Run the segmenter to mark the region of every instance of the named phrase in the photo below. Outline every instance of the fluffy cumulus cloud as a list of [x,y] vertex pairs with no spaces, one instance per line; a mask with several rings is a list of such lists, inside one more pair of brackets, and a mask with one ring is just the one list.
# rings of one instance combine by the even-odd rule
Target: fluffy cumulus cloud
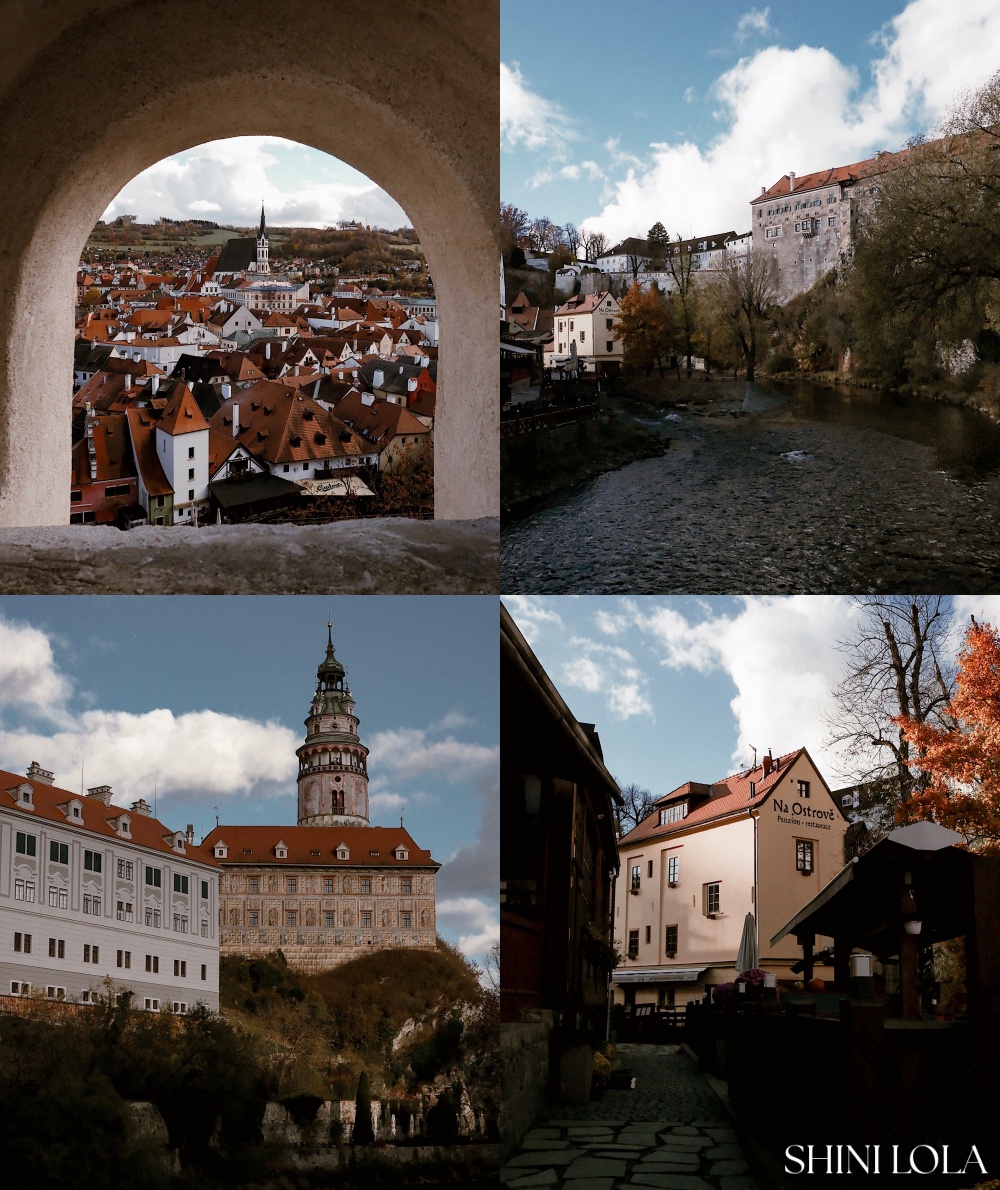
[[632,653],[617,644],[613,646],[582,637],[574,637],[568,642],[575,655],[561,667],[561,684],[569,688],[581,689],[589,693],[597,693],[603,690],[608,711],[616,718],[623,720],[643,715],[653,718],[653,707],[648,695],[649,678],[636,663]]
[[531,595],[505,595],[503,601],[521,632],[529,644],[535,644],[545,626],[561,628],[563,624],[562,618],[553,606],[553,601]]
[[[121,214],[134,214],[142,221],[152,221],[162,216],[175,219],[206,218],[223,224],[252,225],[259,219],[259,202],[264,199],[269,224],[324,227],[346,218],[395,229],[410,222],[397,203],[374,183],[323,154],[279,138],[242,137],[210,142],[156,163],[128,182],[102,216],[108,221]],[[282,167],[290,150],[299,155],[292,170]],[[326,172],[343,176],[324,179]]]
[[206,796],[237,799],[274,795],[294,789],[297,765],[294,753],[298,742],[292,731],[274,722],[263,723],[209,710],[180,714],[164,708],[140,714],[120,711],[92,710],[75,717],[73,725],[50,734],[21,728],[3,734],[3,766],[21,772],[34,758],[55,772],[56,784],[72,788],[79,782],[82,763],[86,780],[93,784],[112,784],[115,804],[124,804],[140,796],[149,798],[155,786],[160,796]]
[[738,691],[731,702],[739,737],[732,757],[734,769],[746,764],[756,746],[758,754],[770,747],[777,753],[805,744],[822,769],[836,775],[840,770],[840,758],[827,744],[825,716],[832,708],[831,692],[839,679],[844,659],[834,644],[850,634],[856,613],[845,599],[837,596],[805,596],[797,597],[745,597],[737,613],[719,614],[706,607],[702,618],[682,614],[672,605],[655,601],[623,601],[621,612],[603,621],[605,630],[621,633],[623,619],[653,645],[662,666],[673,670],[691,669],[703,675],[718,669],[729,675]]
[[565,157],[569,142],[575,139],[577,135],[571,119],[558,104],[544,98],[530,87],[524,78],[517,63],[510,64],[500,63],[500,126],[501,146],[510,149],[521,146],[531,150],[545,150],[552,158],[561,159]]
[[0,617],[0,712],[15,710],[28,711],[54,721],[65,720],[65,703],[70,691],[70,685],[56,667],[51,642],[44,632],[31,625]]
[[[744,57],[716,80],[712,95],[722,132],[705,148],[687,141],[653,143],[644,159],[631,165],[623,177],[612,183],[602,212],[583,223],[585,229],[602,231],[613,240],[641,233],[659,219],[672,231],[685,234],[747,228],[750,201],[760,186],[769,186],[790,170],[802,174],[863,159],[878,150],[898,148],[909,135],[942,119],[959,92],[986,80],[997,69],[996,46],[1000,40],[1000,8],[994,0],[974,0],[957,7],[947,0],[914,0],[877,35],[870,79],[863,79],[827,49],[804,45],[792,49],[771,45]],[[767,32],[769,9],[742,16],[738,33],[745,36]]]

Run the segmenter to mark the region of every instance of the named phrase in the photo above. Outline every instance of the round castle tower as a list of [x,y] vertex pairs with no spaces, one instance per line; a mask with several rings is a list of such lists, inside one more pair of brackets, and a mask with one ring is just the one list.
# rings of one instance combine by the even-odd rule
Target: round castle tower
[[347,682],[345,669],[336,658],[332,641],[332,624],[328,624],[328,643],[325,658],[317,670],[317,686],[306,725],[306,740],[296,753],[299,759],[298,794],[298,824],[324,826],[336,825],[369,826],[367,762],[368,749],[360,742],[357,732],[358,720],[354,713],[355,705]]

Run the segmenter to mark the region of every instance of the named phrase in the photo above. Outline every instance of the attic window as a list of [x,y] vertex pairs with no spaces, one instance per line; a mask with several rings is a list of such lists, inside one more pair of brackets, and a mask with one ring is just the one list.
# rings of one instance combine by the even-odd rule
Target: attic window
[[311,856],[320,856],[321,852],[317,849],[315,850],[311,850],[310,853]]
[[663,825],[681,820],[687,816],[688,810],[688,804],[685,800],[660,809],[659,814],[659,825]]
[[290,443],[292,447],[298,448],[301,444],[301,437],[296,435],[290,438]]
[[223,843],[218,843],[214,849],[214,854],[216,858],[226,858],[228,850],[227,846]]
[[252,849],[248,848],[244,848],[242,853],[245,855],[249,855],[253,854]]
[[374,857],[378,857],[380,853],[378,850],[370,850],[369,855]]
[[399,860],[406,860],[408,857],[408,849],[404,847],[398,847],[395,852],[395,857]]
[[349,859],[349,850],[346,846],[342,846],[338,848],[336,854],[338,859],[345,860]]
[[326,442],[326,434],[317,431],[314,436],[314,440],[317,445],[324,445]]
[[314,414],[312,410],[303,410],[303,416],[305,420],[313,420]]

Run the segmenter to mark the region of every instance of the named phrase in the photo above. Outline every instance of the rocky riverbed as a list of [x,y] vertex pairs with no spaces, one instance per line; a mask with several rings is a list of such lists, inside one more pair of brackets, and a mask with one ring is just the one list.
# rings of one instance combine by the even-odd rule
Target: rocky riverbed
[[761,412],[742,413],[744,385],[718,381],[701,385],[696,397],[667,403],[624,402],[620,409],[637,423],[672,438],[670,452],[602,476],[502,530],[501,583],[504,592],[834,592],[903,589],[980,592],[995,589],[1000,579],[1000,455],[995,427],[980,413],[911,400],[907,403],[845,390],[785,391],[776,386],[759,385],[769,398]]

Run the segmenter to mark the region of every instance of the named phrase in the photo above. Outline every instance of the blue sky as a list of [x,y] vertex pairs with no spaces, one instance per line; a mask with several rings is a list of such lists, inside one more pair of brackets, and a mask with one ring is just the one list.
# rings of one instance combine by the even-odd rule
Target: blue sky
[[846,0],[829,9],[786,2],[753,5],[722,0],[698,5],[669,0],[633,0],[615,4],[597,0],[503,0],[501,7],[501,194],[531,213],[604,231],[612,240],[644,232],[658,219],[682,235],[749,228],[749,199],[790,170],[800,174],[862,159],[879,149],[896,149],[916,131],[933,126],[949,108],[957,91],[981,83],[1000,66],[1000,0],[910,0]]
[[411,224],[395,200],[364,175],[338,159],[303,144],[273,137],[241,137],[209,142],[161,160],[131,180],[103,213],[106,221],[122,214],[135,214],[141,222],[151,222],[162,216],[174,219],[207,219],[218,223],[256,226],[263,198],[269,224],[325,227],[345,218],[392,229]]
[[[681,597],[503,596],[505,605],[578,720],[596,723],[608,768],[623,783],[635,782],[662,796],[688,780],[712,782],[748,766],[770,748],[775,756],[805,745],[833,788],[852,780],[839,752],[829,744],[826,716],[833,708],[832,691],[841,677],[844,657],[835,644],[850,636],[857,616],[844,596]],[[1000,623],[1000,596],[955,596],[952,648],[955,655],[971,613],[981,622]]]
[[329,608],[337,656],[346,667],[369,760],[372,823],[389,825],[403,820],[416,841],[444,865],[439,876],[439,929],[471,954],[482,953],[497,933],[499,728],[497,617],[496,600],[471,597],[73,597],[0,597],[0,768],[22,773],[32,759],[55,772],[58,785],[78,790],[82,760],[85,786],[112,784],[117,804],[156,796],[158,817],[173,828],[193,822],[199,840],[215,823],[216,806],[222,823],[295,823],[297,757],[325,641]]

